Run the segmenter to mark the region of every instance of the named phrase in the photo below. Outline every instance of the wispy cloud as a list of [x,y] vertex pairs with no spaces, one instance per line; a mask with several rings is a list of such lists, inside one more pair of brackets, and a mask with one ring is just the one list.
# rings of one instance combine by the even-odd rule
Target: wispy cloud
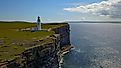
[[86,5],[82,5],[77,7],[68,8],[64,8],[64,10],[72,12],[77,12],[86,13],[90,13],[101,16],[107,16],[113,18],[121,18],[121,0],[106,0],[104,1],[103,1],[99,3],[94,3]]
[[66,3],[66,5],[75,6],[86,5],[86,3],[80,2],[74,2],[72,3]]

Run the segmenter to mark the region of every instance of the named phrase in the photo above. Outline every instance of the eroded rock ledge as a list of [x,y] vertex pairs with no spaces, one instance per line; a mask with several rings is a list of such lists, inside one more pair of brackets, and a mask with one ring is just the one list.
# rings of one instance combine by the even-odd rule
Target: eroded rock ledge
[[[24,51],[19,54],[16,55],[15,58],[11,59],[12,60],[8,60],[1,62],[0,63],[0,68],[59,68],[59,63],[61,59],[62,55],[61,54],[66,51],[69,51],[71,49],[70,38],[70,28],[68,23],[52,23],[50,24],[43,24],[43,29],[47,29],[47,31],[52,31],[56,32],[52,35],[51,35],[39,40],[37,40],[31,44],[27,44],[28,46],[30,45],[30,47],[26,48],[25,49]],[[44,41],[49,41],[47,42],[42,42]],[[26,45],[25,43],[24,45]],[[58,26],[59,25],[61,26]]]

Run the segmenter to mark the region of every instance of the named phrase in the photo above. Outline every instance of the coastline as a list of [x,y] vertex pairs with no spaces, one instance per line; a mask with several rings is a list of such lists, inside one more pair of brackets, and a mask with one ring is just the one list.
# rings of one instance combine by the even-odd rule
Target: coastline
[[71,45],[69,46],[64,47],[64,48],[61,52],[59,65],[59,68],[63,68],[62,67],[64,60],[64,56],[70,52],[72,48],[73,48],[75,47]]
[[[32,28],[36,28],[36,24],[26,23],[12,22],[6,23],[2,23],[1,21],[1,26],[0,28],[3,29],[3,28],[5,29],[0,32],[4,34],[0,34],[3,39],[0,39],[1,43],[0,41],[1,48],[0,46],[1,53],[0,51],[0,68],[59,68],[60,65],[60,68],[64,60],[63,59],[64,55],[70,52],[70,51],[72,47],[70,41],[70,27],[68,23],[46,23],[42,24],[42,30],[40,31],[32,31]],[[8,26],[10,27],[5,28],[4,25]],[[17,40],[19,41],[14,41]],[[8,43],[9,41],[9,45]],[[14,35],[15,34],[17,35]],[[21,37],[22,36],[24,37]],[[9,39],[11,40],[8,40]],[[5,41],[7,42],[4,42]]]

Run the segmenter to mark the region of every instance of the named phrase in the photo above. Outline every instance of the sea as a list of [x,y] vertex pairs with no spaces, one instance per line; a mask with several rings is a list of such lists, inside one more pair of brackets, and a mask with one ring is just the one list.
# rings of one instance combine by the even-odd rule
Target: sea
[[70,23],[71,31],[70,35],[71,39],[71,43],[74,47],[71,51],[71,52],[65,55],[64,60],[62,67],[63,68],[121,68],[121,24],[119,23]]

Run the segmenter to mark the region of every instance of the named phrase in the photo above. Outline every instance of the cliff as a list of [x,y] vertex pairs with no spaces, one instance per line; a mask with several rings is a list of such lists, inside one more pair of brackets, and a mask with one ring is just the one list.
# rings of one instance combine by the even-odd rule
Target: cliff
[[[48,24],[44,24],[43,28],[48,29],[50,31],[54,31],[56,33],[54,34],[59,34],[60,36],[60,43],[61,47],[65,46],[66,44],[66,46],[69,45],[70,45],[70,28],[69,24],[65,23],[58,23],[60,24],[54,23],[50,23]],[[51,27],[51,25],[52,25],[52,26]],[[48,27],[47,28],[47,26],[48,26]]]
[[[32,35],[34,39],[35,40],[31,40],[31,39],[30,37],[28,41],[28,39],[23,41],[21,40],[18,41],[13,43],[10,43],[12,47],[11,48],[12,49],[18,53],[15,53],[14,55],[14,51],[11,55],[10,53],[10,57],[5,58],[1,58],[4,54],[5,51],[4,50],[0,50],[0,68],[59,68],[59,63],[61,58],[61,54],[65,51],[70,50],[71,46],[70,48],[70,32],[69,28],[70,28],[68,23],[53,23],[49,24],[43,24],[42,27],[44,30],[42,30],[46,33],[40,32],[40,36],[42,36],[42,39],[41,37],[40,39],[38,34],[37,37],[39,39],[35,39],[35,34]],[[2,49],[2,48],[6,49],[8,47],[10,50],[10,47],[8,46],[3,46],[4,45],[4,41],[0,48]],[[20,50],[19,52],[16,51]],[[37,34],[39,33],[38,31]],[[42,35],[44,34],[45,36]],[[2,39],[1,42],[3,41]],[[10,51],[12,52],[11,49]],[[35,31],[34,33],[36,33]],[[49,31],[49,35],[48,33]],[[16,46],[17,44],[17,48]],[[9,56],[8,54],[7,56]],[[31,35],[31,32],[30,33]],[[27,35],[28,37],[28,34]],[[45,35],[46,34],[48,35]]]

